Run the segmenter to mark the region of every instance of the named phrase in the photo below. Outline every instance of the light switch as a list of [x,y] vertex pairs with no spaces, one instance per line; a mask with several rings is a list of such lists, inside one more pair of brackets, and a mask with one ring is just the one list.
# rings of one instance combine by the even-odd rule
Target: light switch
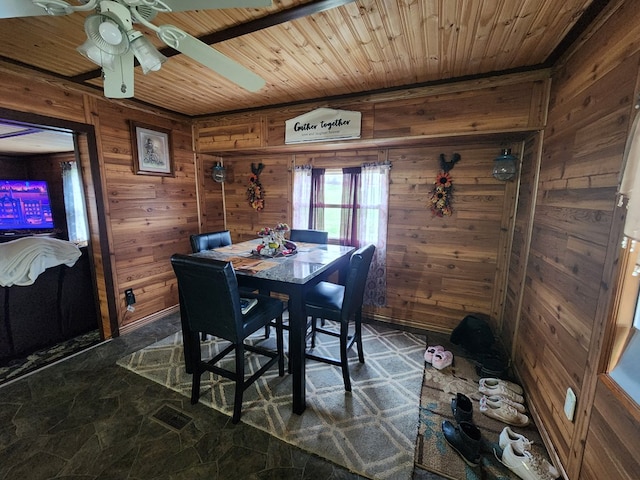
[[572,422],[574,417],[575,410],[576,404],[576,396],[572,389],[568,388],[567,390],[564,407],[564,412],[568,420]]

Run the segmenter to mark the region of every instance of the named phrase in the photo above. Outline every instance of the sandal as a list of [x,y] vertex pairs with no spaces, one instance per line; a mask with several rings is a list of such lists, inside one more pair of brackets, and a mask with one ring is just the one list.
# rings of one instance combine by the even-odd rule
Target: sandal
[[444,347],[443,347],[439,345],[435,346],[428,346],[424,355],[425,362],[431,364],[433,360],[433,356],[436,352],[440,352],[444,351]]
[[432,364],[436,369],[440,370],[449,366],[453,364],[453,354],[449,351],[438,351],[433,356]]

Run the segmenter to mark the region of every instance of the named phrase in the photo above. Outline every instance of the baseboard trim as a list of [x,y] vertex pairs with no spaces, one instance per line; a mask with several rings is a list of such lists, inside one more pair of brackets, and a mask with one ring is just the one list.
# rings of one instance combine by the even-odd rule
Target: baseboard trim
[[172,314],[179,312],[179,305],[176,305],[149,315],[129,324],[119,327],[119,334],[122,335],[126,334],[151,323],[157,320],[165,317]]

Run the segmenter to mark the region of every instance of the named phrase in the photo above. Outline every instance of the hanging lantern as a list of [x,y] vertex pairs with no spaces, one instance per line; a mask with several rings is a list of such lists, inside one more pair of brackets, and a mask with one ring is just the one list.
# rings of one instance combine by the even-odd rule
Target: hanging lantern
[[221,183],[225,181],[226,177],[226,171],[225,169],[220,162],[216,162],[212,170],[212,176],[213,180],[219,183]]
[[511,180],[515,177],[517,169],[516,162],[517,161],[516,157],[511,154],[511,149],[505,148],[495,160],[493,170],[493,177],[502,181],[507,181]]

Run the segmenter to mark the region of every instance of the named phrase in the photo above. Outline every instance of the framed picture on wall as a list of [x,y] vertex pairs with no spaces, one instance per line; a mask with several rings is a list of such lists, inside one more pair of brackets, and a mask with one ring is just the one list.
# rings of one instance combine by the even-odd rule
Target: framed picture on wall
[[156,127],[142,124],[137,122],[132,121],[130,122],[133,147],[133,153],[134,173],[142,175],[174,176],[174,170],[172,153],[171,130]]

